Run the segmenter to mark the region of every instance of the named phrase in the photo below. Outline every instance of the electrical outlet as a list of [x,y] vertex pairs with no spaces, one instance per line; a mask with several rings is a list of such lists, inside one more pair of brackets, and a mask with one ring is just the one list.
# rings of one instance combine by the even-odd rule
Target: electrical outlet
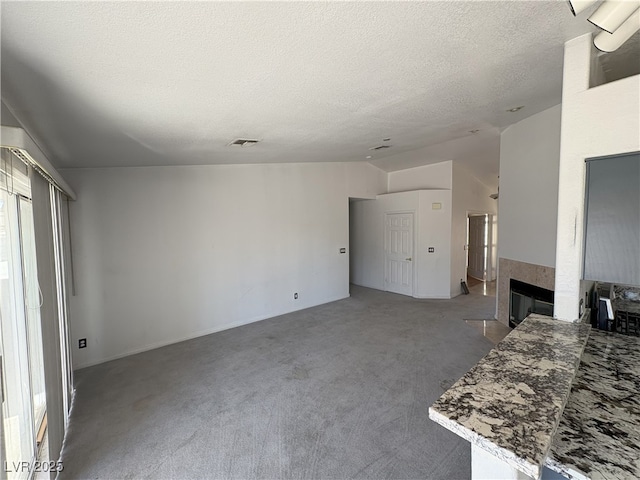
[[296,299],[297,301],[298,297],[298,293],[294,293],[294,299]]
[[81,339],[79,339],[79,348],[86,348],[87,346],[87,339],[85,338]]
[[428,247],[428,251],[429,253],[433,253],[435,252],[435,248],[433,247]]

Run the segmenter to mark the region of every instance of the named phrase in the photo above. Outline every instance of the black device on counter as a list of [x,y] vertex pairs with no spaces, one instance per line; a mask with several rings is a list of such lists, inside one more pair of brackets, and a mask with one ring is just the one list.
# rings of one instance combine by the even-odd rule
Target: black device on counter
[[612,331],[614,330],[614,315],[612,310],[611,299],[600,296],[598,306],[598,320],[596,328],[601,330]]
[[608,331],[615,331],[615,324],[611,301],[614,295],[613,285],[606,283],[596,284],[596,285],[593,291],[593,299],[592,304],[595,308],[592,309],[591,323],[593,328]]

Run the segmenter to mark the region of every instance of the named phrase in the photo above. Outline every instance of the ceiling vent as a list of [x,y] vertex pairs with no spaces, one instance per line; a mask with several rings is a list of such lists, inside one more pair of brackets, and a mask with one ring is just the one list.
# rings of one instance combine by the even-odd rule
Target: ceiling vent
[[249,147],[253,146],[259,142],[261,141],[257,139],[254,139],[238,138],[227,144],[227,146],[234,147]]
[[369,150],[373,151],[390,148],[392,146],[390,145],[381,145],[377,146],[369,148]]

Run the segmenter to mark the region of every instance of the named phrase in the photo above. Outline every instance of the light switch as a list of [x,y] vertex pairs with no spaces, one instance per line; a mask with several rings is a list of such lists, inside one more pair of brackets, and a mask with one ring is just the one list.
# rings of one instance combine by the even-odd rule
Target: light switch
[[442,208],[442,204],[438,202],[439,203],[432,203],[432,210],[440,210]]

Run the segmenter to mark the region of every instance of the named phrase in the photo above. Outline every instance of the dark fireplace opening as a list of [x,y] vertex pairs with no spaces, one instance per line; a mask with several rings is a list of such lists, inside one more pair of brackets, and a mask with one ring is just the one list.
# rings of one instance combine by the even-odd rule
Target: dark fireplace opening
[[533,313],[551,316],[553,315],[554,297],[554,292],[540,287],[516,280],[510,279],[510,296],[509,319],[509,324],[513,329],[526,318],[529,314]]

